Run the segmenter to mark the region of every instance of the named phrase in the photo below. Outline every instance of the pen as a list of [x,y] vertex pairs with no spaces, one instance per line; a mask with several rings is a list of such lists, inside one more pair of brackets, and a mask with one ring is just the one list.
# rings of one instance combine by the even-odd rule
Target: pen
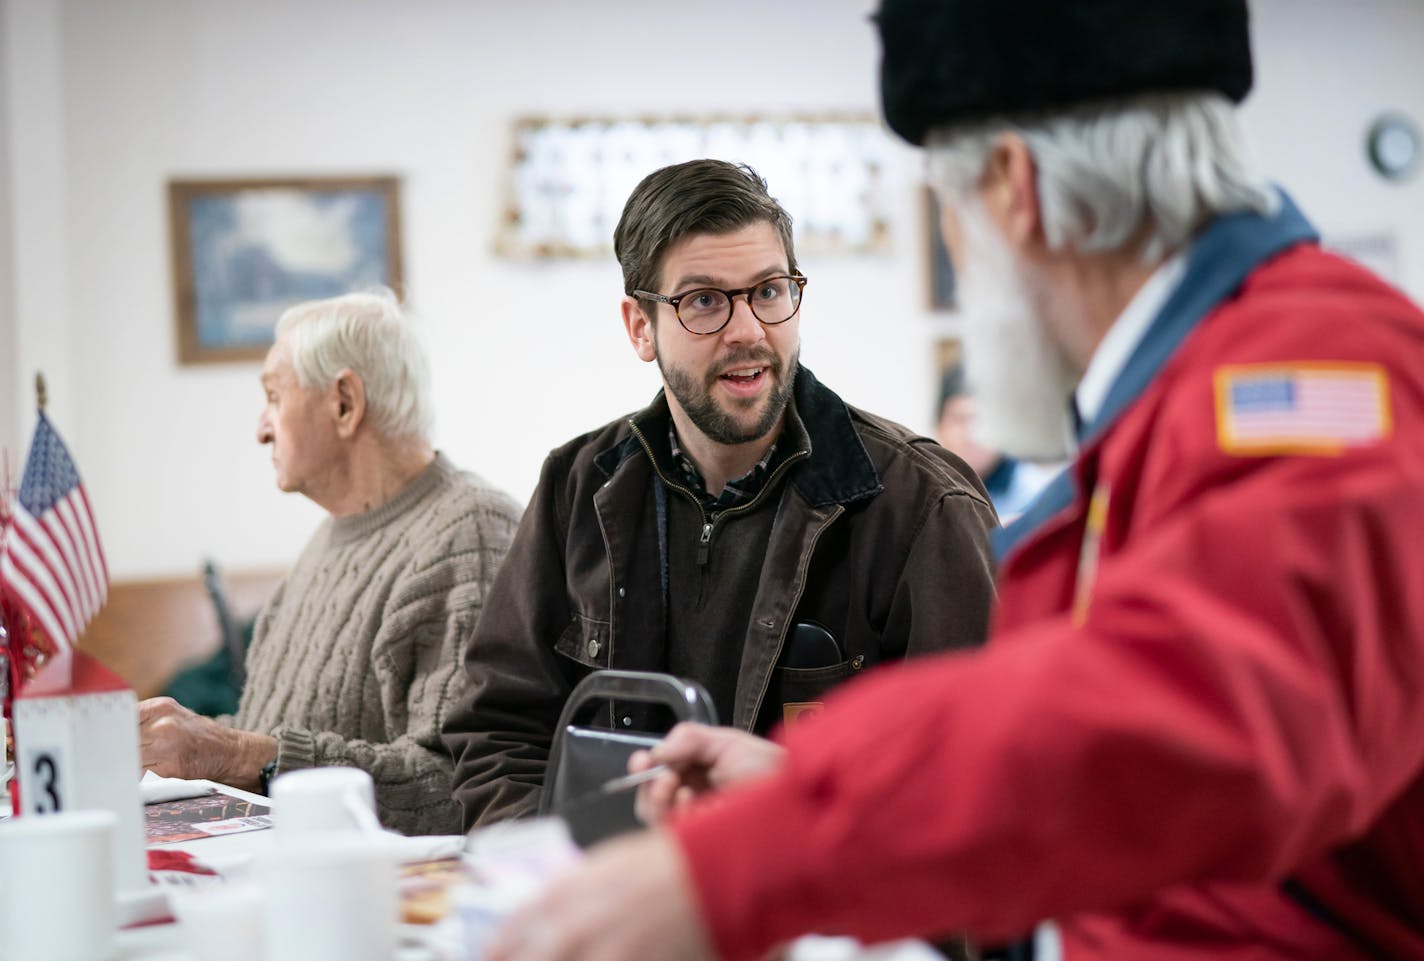
[[628,774],[608,780],[599,787],[598,794],[603,795],[617,794],[636,787],[644,783],[655,779],[663,774],[673,770],[668,764],[658,764],[639,772]]

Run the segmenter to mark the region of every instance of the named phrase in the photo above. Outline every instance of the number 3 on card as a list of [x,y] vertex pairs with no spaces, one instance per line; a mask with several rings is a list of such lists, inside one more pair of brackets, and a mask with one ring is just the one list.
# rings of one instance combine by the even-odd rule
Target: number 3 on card
[[56,813],[66,809],[65,793],[68,787],[65,759],[62,751],[47,746],[22,750],[21,764],[17,767],[17,775],[20,782],[23,813],[40,814]]

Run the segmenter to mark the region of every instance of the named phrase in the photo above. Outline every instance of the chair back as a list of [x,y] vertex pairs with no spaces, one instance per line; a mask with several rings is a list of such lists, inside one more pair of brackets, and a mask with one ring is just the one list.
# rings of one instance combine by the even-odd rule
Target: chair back
[[607,670],[590,674],[577,685],[564,705],[555,733],[544,785],[540,798],[540,813],[564,817],[576,842],[584,846],[640,826],[634,812],[634,791],[599,795],[600,786],[627,773],[627,760],[634,751],[651,747],[667,732],[612,730],[588,725],[589,716],[610,702],[629,702],[666,707],[675,722],[688,721],[717,724],[716,711],[707,692],[700,684],[661,673]]
[[226,591],[213,560],[205,558],[202,564],[203,583],[214,608],[220,630],[221,646],[228,654],[228,671],[233,684],[240,693],[245,684],[246,676],[245,660],[246,645],[232,612]]

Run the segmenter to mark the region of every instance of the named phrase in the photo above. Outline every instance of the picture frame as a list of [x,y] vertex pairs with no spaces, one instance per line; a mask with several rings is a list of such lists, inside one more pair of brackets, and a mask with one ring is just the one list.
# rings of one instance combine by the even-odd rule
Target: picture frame
[[167,184],[178,355],[181,365],[262,360],[273,341],[273,329],[280,314],[293,304],[383,285],[401,293],[402,275],[398,179],[393,176],[326,176],[240,179],[173,179]]
[[960,366],[963,360],[963,345],[961,339],[956,336],[936,337],[933,344],[933,359],[936,383],[948,372]]
[[726,158],[750,165],[766,182],[773,197],[794,215],[795,248],[803,255],[884,253],[892,248],[894,176],[902,151],[876,115],[856,112],[797,112],[784,114],[718,114],[519,116],[514,119],[504,198],[494,243],[495,255],[512,260],[603,259],[612,254],[612,236],[630,192],[654,169],[699,158]]
[[954,268],[941,232],[938,204],[931,188],[927,186],[923,188],[923,208],[926,225],[925,256],[927,267],[927,300],[930,310],[941,312],[952,311],[957,308],[957,286]]

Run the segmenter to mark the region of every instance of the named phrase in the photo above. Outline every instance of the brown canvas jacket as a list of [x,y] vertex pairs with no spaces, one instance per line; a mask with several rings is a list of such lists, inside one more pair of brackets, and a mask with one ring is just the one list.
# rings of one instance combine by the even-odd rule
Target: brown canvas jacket
[[[832,686],[885,661],[981,643],[986,635],[994,591],[989,532],[997,522],[981,482],[955,455],[904,427],[848,406],[802,367],[794,385],[794,405],[810,440],[811,452],[788,470],[746,633],[733,714],[722,722],[763,734],[782,718],[782,704],[816,701]],[[577,438],[552,452],[464,655],[470,692],[445,724],[444,739],[455,760],[455,795],[463,807],[465,827],[534,813],[557,717],[568,694],[581,678],[597,669],[661,670],[664,661],[664,591],[654,484],[660,482],[643,438],[667,434],[668,407],[661,394],[647,409]],[[844,661],[832,667],[798,669],[779,666],[789,626],[803,620],[826,626],[841,645]],[[638,730],[644,714],[634,706],[612,705],[605,722]]]

